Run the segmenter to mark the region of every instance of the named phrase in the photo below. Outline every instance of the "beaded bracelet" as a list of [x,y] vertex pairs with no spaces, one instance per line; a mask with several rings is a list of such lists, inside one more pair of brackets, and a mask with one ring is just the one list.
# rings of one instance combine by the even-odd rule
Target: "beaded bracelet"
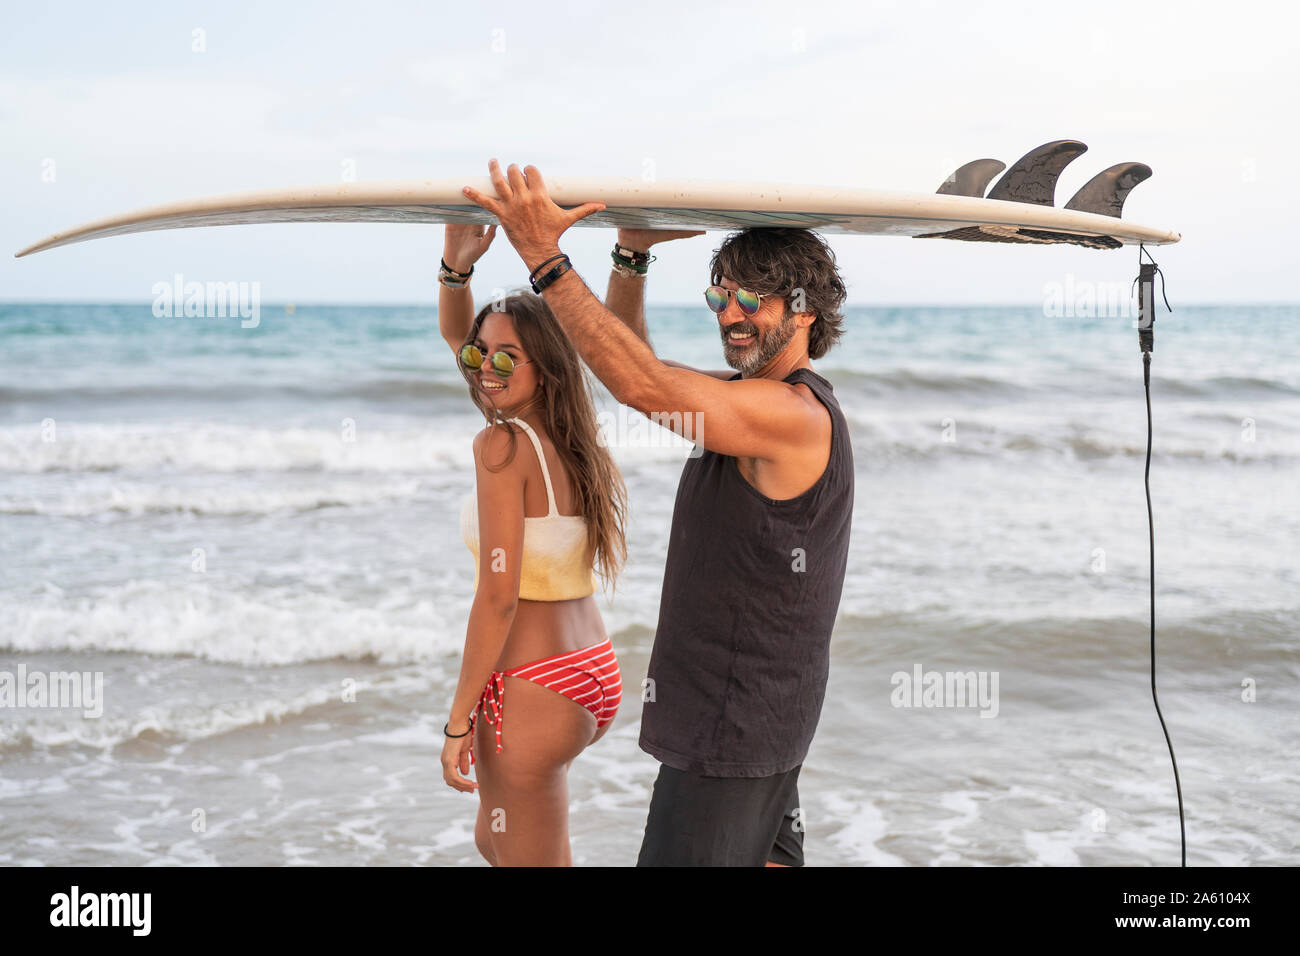
[[644,269],[638,270],[623,263],[616,256],[611,269],[616,273],[631,278],[646,278],[648,270]]

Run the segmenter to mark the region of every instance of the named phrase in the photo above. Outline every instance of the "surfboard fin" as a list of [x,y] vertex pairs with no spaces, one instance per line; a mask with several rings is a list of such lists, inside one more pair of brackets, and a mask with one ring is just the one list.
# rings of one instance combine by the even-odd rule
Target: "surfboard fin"
[[[1059,140],[1044,144],[1028,152],[1004,173],[985,198],[1053,207],[1056,183],[1062,170],[1088,148],[1077,140]],[[1119,248],[1123,244],[1115,237],[1078,234],[1006,225],[975,225],[926,235],[917,238],[944,238],[968,241],[1050,244],[1066,243],[1101,249]],[[1142,164],[1124,162],[1097,175],[1075,194],[1065,208],[1119,218],[1124,199],[1131,188],[1151,175],[1150,169]],[[939,189],[937,193],[980,197],[986,183],[1004,167],[998,160],[975,160],[959,168]]]
[[954,195],[982,198],[991,179],[1006,168],[1006,164],[998,160],[985,158],[966,163],[953,172],[936,191],[937,194]]
[[1067,209],[1120,218],[1125,200],[1132,188],[1151,177],[1152,171],[1149,166],[1134,161],[1114,165],[1098,174],[1075,193],[1066,205]]
[[1059,140],[1044,144],[1030,151],[1008,169],[993,187],[986,198],[1050,206],[1054,204],[1054,191],[1057,180],[1064,167],[1088,149],[1082,142],[1071,140]]

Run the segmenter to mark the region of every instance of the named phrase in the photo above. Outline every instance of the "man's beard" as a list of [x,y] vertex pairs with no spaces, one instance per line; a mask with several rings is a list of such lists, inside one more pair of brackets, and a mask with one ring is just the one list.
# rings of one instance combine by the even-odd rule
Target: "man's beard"
[[797,330],[794,314],[790,313],[785,316],[777,327],[764,331],[756,325],[752,326],[757,331],[757,341],[747,346],[738,348],[730,343],[729,336],[734,327],[723,330],[724,358],[730,366],[740,371],[743,376],[753,375],[763,368],[785,348],[793,338]]

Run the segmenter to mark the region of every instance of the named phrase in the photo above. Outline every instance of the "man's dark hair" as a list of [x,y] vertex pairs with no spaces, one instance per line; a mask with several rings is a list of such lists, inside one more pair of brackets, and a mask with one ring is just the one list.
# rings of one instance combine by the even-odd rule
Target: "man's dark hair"
[[836,344],[843,333],[843,315],[840,311],[847,294],[836,267],[834,253],[822,237],[810,230],[795,228],[753,228],[729,235],[713,254],[710,265],[712,284],[719,284],[724,276],[733,280],[742,288],[761,294],[774,294],[786,298],[785,319],[794,314],[789,300],[797,288],[803,291],[804,311],[813,313],[817,317],[809,327],[809,358],[820,359]]

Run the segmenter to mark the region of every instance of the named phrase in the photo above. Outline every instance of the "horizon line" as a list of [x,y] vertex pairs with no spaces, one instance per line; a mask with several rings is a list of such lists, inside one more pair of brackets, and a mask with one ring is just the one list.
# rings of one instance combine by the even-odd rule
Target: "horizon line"
[[[862,308],[980,308],[1041,306],[1041,300],[1025,301],[1009,301],[951,302],[874,302],[844,305],[845,309]],[[437,303],[369,301],[268,300],[259,304],[266,306],[280,306],[339,308],[353,307],[376,308],[400,308],[437,310]],[[0,298],[0,305],[149,305],[153,300],[149,298],[135,299],[14,299]],[[1212,301],[1184,304],[1182,308],[1285,306],[1300,307],[1300,300],[1252,300],[1248,301]],[[646,308],[706,309],[702,304],[693,302],[646,302]]]

